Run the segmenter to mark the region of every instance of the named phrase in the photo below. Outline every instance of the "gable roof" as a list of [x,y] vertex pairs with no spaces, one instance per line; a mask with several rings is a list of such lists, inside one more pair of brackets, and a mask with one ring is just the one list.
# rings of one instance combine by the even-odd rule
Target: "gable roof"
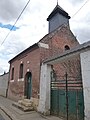
[[49,16],[48,15],[47,21],[48,21],[57,13],[58,13],[64,16],[69,19],[70,19],[70,17],[66,11],[65,11],[57,4],[56,6]]
[[[43,38],[39,40],[39,42],[36,43],[29,47],[23,51],[21,52],[9,61],[9,63],[12,62],[12,61],[26,52],[30,51],[28,52],[30,52],[38,48],[39,48],[39,47],[38,43],[40,42],[44,43],[42,42],[48,40],[51,38],[55,35],[56,35],[56,33],[65,27],[65,28],[69,27],[65,24],[62,25],[50,33],[46,34]],[[73,34],[71,31],[70,29],[69,29],[72,34]],[[74,36],[75,35],[73,35],[73,36]],[[76,38],[75,39],[76,41]]]
[[63,24],[57,28],[53,31],[47,34],[41,39],[38,41],[41,42],[45,41],[51,38],[57,34],[55,33],[59,33],[57,32],[61,30],[64,28],[69,30],[75,39],[76,40],[77,40],[73,33],[72,32],[67,24]]
[[26,52],[30,51],[30,52],[38,48],[39,48],[38,43],[36,43],[34,44],[23,51],[10,60],[9,63],[18,57]]

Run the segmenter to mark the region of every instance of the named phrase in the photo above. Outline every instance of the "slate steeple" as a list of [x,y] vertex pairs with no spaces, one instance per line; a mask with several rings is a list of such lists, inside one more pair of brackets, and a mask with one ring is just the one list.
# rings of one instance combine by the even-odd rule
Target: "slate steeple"
[[57,5],[56,6],[49,16],[48,15],[47,21],[49,21],[49,32],[51,32],[63,24],[65,24],[69,25],[69,21],[70,17],[67,12],[66,12],[58,5],[58,1],[57,0]]

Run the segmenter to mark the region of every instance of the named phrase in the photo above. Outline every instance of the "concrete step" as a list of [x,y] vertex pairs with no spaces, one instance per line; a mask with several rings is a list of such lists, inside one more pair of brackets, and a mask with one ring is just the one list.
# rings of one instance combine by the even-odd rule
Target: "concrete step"
[[35,111],[34,110],[33,106],[29,106],[27,107],[21,104],[15,102],[11,104],[13,105],[11,106],[13,106],[25,112],[31,111]]
[[18,104],[22,105],[26,107],[30,107],[33,106],[33,102],[31,100],[27,99],[22,99],[24,100],[20,100],[19,99]]

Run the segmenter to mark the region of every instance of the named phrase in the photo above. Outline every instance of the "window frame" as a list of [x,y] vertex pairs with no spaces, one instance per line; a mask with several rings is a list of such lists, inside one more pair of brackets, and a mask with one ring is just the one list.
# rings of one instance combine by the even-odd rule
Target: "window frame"
[[12,67],[11,76],[11,80],[14,80],[14,67]]
[[19,79],[22,79],[23,77],[23,63],[21,63],[19,69]]

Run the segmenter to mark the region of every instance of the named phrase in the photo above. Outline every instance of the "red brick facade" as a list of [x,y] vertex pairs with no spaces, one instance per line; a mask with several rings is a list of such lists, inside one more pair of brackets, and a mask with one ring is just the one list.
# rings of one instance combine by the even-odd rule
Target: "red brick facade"
[[[39,78],[40,74],[39,76],[40,72],[40,54],[39,49],[38,47],[34,49],[30,51],[31,50],[28,50],[25,52],[16,57],[15,59],[10,62],[10,77],[9,86],[8,97],[12,99],[17,100],[23,96],[24,96],[24,89],[25,81],[22,80],[23,81],[19,80],[19,72],[21,61],[23,64],[23,79],[25,80],[25,76],[27,72],[31,72],[32,74],[32,97],[38,98],[38,94],[37,94],[39,91]],[[14,67],[14,82],[12,79],[11,81],[12,67]]]
[[[61,27],[57,29],[58,30],[54,32],[49,35],[48,36],[46,40],[46,37],[41,40],[40,42],[43,42],[49,44],[49,52],[47,55],[47,51],[43,51],[45,52],[43,53],[46,58],[50,57],[51,56],[55,56],[53,55],[59,54],[65,52],[65,47],[66,45],[69,46],[70,49],[74,48],[75,46],[79,45],[79,43],[71,31],[68,26],[61,26]],[[78,54],[77,56],[76,56],[70,60],[67,60],[67,59],[63,61],[61,62],[63,63],[59,63],[54,65],[53,66],[56,72],[57,76],[59,75],[60,76],[64,76],[64,75],[67,70],[68,74],[69,75],[75,77],[81,77],[80,58]]]
[[[32,46],[26,50],[21,53],[11,60],[10,61],[10,77],[9,84],[8,97],[12,99],[17,100],[24,96],[25,82],[25,76],[27,72],[31,72],[32,74],[32,97],[37,98],[39,98],[39,89],[40,73],[40,69],[42,61],[49,57],[54,55],[59,54],[65,51],[65,47],[66,45],[69,46],[70,49],[74,47],[79,44],[78,42],[70,30],[69,27],[65,26],[62,26],[58,28],[58,29],[47,35],[38,42],[44,43],[49,45],[49,49],[43,48],[38,46],[38,43]],[[54,65],[55,71],[56,69],[57,74],[61,74],[61,75],[65,73],[65,66],[60,64],[58,65]],[[20,64],[23,63],[23,80],[20,80],[19,78],[19,74]],[[11,80],[12,68],[13,66],[14,68],[14,81]],[[73,60],[72,61],[73,64],[73,61],[78,62],[79,62],[79,57],[78,57]],[[75,73],[78,74],[78,73],[79,72]],[[74,69],[76,69],[75,67]]]

